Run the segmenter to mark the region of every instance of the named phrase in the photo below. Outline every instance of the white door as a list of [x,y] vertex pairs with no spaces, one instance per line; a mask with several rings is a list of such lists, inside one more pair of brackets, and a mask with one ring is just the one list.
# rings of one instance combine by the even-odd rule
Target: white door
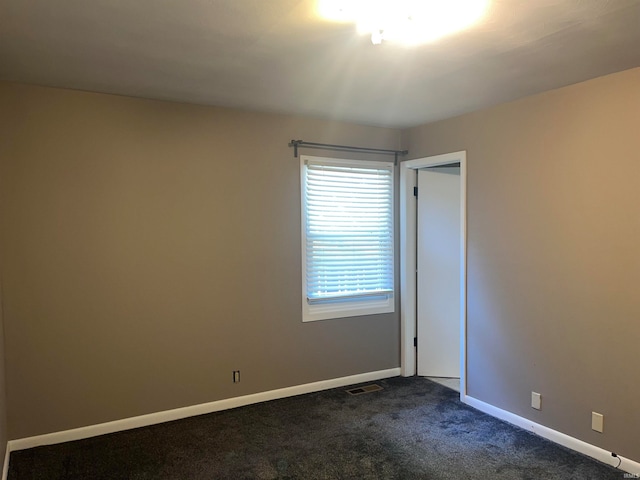
[[460,377],[460,333],[461,243],[461,179],[459,166],[448,166],[444,167],[431,167],[418,170],[417,263],[417,374],[423,376],[448,377]]

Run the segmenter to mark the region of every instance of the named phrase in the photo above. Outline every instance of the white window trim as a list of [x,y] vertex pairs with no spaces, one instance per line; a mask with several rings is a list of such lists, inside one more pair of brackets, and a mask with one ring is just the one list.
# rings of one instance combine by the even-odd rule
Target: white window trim
[[[306,251],[305,204],[305,162],[309,160],[320,161],[329,165],[343,165],[347,164],[364,167],[379,167],[381,163],[393,166],[393,162],[368,161],[331,158],[302,155],[300,159],[301,205],[301,245],[302,261],[301,265],[302,281],[302,321],[306,322],[387,313],[395,313],[395,291],[374,297],[333,302],[309,303],[307,297],[306,261],[307,257]],[[395,212],[394,197],[394,192],[392,192],[391,201],[391,209]],[[392,235],[395,242],[395,221],[392,226]],[[395,286],[395,260],[394,262],[393,282]],[[395,170],[392,174],[395,178]]]

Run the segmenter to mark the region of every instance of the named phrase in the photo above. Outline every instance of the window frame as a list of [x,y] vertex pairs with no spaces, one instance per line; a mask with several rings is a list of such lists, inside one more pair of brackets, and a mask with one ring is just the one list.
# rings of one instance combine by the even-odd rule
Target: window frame
[[[394,162],[382,161],[370,161],[301,155],[300,160],[301,204],[301,242],[302,302],[302,321],[306,322],[395,312],[395,265],[396,261],[395,228],[395,169]],[[379,295],[354,299],[330,300],[319,302],[309,302],[307,296],[307,243],[306,220],[307,211],[306,198],[306,165],[309,160],[329,165],[379,168],[381,164],[391,167],[391,185],[390,206],[392,218],[391,227],[392,253],[392,291]]]

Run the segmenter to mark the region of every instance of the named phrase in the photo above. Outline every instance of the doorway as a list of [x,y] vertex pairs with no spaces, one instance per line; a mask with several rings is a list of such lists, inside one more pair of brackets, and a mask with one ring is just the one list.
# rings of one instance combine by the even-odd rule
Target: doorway
[[[441,377],[460,376],[460,399],[466,397],[466,207],[466,151],[401,162],[400,168],[400,210],[401,330],[401,368],[403,376],[422,375]],[[418,253],[419,238],[429,238],[427,253]],[[437,319],[432,313],[436,312],[446,312]],[[423,187],[417,190],[418,197],[414,196],[414,187]],[[447,254],[440,250],[445,246],[449,246]],[[427,321],[422,320],[426,313],[431,318]],[[423,212],[426,219],[419,220]]]
[[417,376],[444,378],[460,378],[459,347],[460,343],[460,170],[459,163],[428,167],[417,170],[417,282],[416,287],[417,315],[416,319],[417,355]]

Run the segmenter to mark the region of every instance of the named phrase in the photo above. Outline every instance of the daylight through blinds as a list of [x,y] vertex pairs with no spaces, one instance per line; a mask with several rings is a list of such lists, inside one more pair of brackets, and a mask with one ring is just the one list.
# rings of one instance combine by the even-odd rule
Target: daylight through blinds
[[357,162],[331,163],[308,161],[306,165],[305,186],[306,280],[308,302],[313,303],[336,300],[386,295],[393,292],[393,164],[384,162],[377,166],[359,166]]

